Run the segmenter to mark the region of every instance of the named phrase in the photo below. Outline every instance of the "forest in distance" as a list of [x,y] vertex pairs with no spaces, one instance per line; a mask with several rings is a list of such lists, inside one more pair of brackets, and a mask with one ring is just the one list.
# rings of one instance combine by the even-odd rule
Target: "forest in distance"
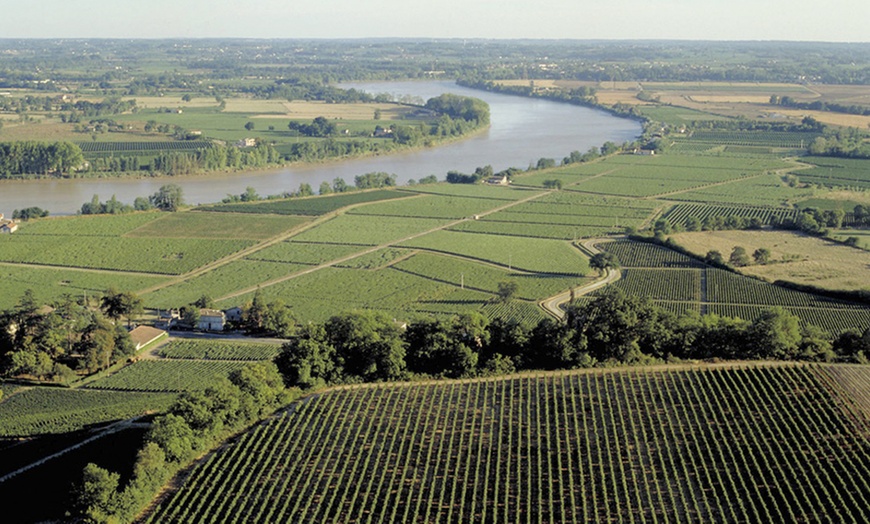
[[[160,188],[128,202],[96,195],[67,217],[23,203],[0,222],[0,495],[13,501],[39,489],[41,505],[10,504],[7,517],[16,522],[410,521],[863,522],[870,516],[870,140],[870,43],[381,39],[0,40],[0,177],[0,192],[36,177],[158,177]],[[383,155],[471,140],[497,117],[480,98],[447,94],[425,99],[339,88],[337,82],[435,79],[522,101],[577,105],[640,123],[639,136],[566,151],[508,168],[446,169],[405,183],[383,170],[260,194],[253,186],[215,202],[191,205],[175,176],[256,170],[272,165]]]

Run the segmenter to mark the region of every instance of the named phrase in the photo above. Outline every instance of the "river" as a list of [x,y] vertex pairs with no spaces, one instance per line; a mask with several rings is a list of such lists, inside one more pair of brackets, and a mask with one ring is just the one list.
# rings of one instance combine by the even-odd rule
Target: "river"
[[114,195],[122,202],[131,203],[138,196],[152,195],[162,184],[175,183],[183,188],[185,201],[192,204],[218,202],[228,194],[240,194],[249,186],[254,187],[261,196],[296,190],[301,183],[308,183],[316,190],[320,183],[340,177],[352,185],[355,176],[370,172],[396,173],[399,185],[434,173],[441,180],[449,170],[472,172],[477,166],[492,165],[496,171],[511,167],[526,168],[542,157],[560,160],[574,150],[584,152],[607,141],[619,143],[635,139],[642,131],[638,122],[613,116],[603,111],[549,101],[487,92],[461,87],[446,81],[420,82],[380,82],[344,84],[373,94],[389,93],[399,96],[405,95],[426,99],[447,92],[484,99],[491,107],[491,127],[485,132],[447,145],[386,156],[373,157],[310,165],[298,165],[261,171],[176,177],[142,178],[124,178],[22,181],[0,181],[0,212],[10,216],[14,209],[37,206],[47,209],[54,215],[73,214],[96,193],[103,201]]

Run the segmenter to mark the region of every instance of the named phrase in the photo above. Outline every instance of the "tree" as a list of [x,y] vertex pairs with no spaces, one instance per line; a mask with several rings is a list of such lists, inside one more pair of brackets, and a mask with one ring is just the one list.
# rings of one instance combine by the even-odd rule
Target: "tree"
[[742,267],[750,265],[751,261],[744,247],[739,246],[735,246],[729,258],[730,263],[736,267]]
[[244,126],[246,130],[250,131],[254,130],[255,126],[254,122],[250,121],[248,121]]
[[183,417],[171,413],[155,419],[147,436],[147,441],[154,442],[163,450],[168,461],[179,463],[190,456],[195,448],[195,437],[193,431]]
[[765,311],[758,318],[753,321],[748,333],[752,344],[752,349],[747,348],[748,353],[746,356],[752,358],[771,358],[783,360],[795,358],[798,354],[801,338],[800,319],[789,311],[781,307],[776,307]]
[[328,182],[325,181],[320,184],[319,189],[319,193],[320,195],[324,195],[332,193],[332,188]]
[[591,257],[589,264],[592,268],[602,272],[608,269],[618,269],[620,265],[618,258],[615,254],[608,252],[604,252],[600,253],[597,253]]
[[721,266],[725,265],[724,257],[719,251],[715,250],[709,250],[705,256],[705,263],[716,266]]
[[108,367],[116,346],[115,326],[105,319],[97,318],[86,330],[79,345],[79,352],[84,355],[83,366],[89,372],[94,372],[103,367]]
[[685,227],[686,231],[700,231],[702,228],[702,222],[697,216],[691,216],[687,219]]
[[117,491],[120,478],[119,474],[110,472],[93,463],[89,463],[84,467],[81,481],[73,489],[74,504],[78,514],[88,522],[99,523],[111,522],[111,518],[117,509]]
[[756,264],[764,265],[768,264],[770,260],[771,254],[769,250],[765,248],[759,248],[754,251],[752,256]]
[[510,301],[516,294],[518,290],[518,284],[514,281],[502,281],[497,284],[497,290],[496,294],[499,302],[506,303]]
[[167,184],[160,187],[158,191],[151,195],[149,199],[151,204],[155,207],[161,210],[174,212],[184,205],[183,196],[183,191],[181,187],[175,184]]
[[669,220],[665,218],[661,218],[655,222],[654,227],[654,231],[656,235],[667,235],[671,234],[672,230],[672,226]]
[[152,209],[152,206],[148,198],[142,197],[135,197],[133,206],[136,211],[146,211]]

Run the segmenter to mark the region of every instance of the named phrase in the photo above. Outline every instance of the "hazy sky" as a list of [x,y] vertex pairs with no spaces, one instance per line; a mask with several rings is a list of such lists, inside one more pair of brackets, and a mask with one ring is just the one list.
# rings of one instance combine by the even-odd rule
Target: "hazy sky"
[[0,37],[106,37],[139,38],[190,37],[319,38],[398,37],[635,39],[787,40],[870,42],[870,0],[423,0],[32,0],[0,0]]

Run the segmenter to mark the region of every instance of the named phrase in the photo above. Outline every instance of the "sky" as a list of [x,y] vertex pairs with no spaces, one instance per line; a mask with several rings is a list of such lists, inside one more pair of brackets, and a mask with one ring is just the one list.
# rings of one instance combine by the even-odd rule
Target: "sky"
[[634,39],[699,40],[788,40],[841,42],[870,42],[870,0],[304,0],[32,0],[0,0],[0,38],[194,38],[217,37],[250,38],[355,38],[378,37],[435,38]]

